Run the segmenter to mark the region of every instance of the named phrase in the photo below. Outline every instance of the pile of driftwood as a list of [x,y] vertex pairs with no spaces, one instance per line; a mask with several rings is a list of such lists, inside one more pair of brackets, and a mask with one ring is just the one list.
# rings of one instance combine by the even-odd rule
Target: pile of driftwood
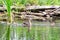
[[[17,20],[16,19],[20,20],[21,19],[25,21],[26,20],[37,20],[46,21],[53,22],[60,17],[60,7],[58,6],[27,6],[24,8],[13,6],[11,6],[11,8],[13,16],[13,20]],[[5,7],[4,6],[0,6],[0,21],[4,20],[3,21],[9,20],[7,19],[8,15],[7,17],[7,11]],[[14,9],[14,13],[13,11]],[[17,10],[19,11],[16,11]]]
[[31,20],[29,19],[34,20],[47,21],[52,22],[57,19],[59,19],[60,15],[60,8],[57,6],[51,7],[53,6],[28,6],[24,11],[20,12],[12,12],[14,16],[14,18],[17,18],[14,20],[19,19],[29,20]]
[[[26,8],[22,8],[22,9],[19,7],[13,6],[11,7],[12,13],[12,15],[13,21],[20,20],[24,20],[23,25],[24,26],[28,26],[28,29],[30,29],[32,24],[31,23],[32,20],[36,20],[45,21],[49,21],[51,24],[51,26],[55,25],[55,21],[56,19],[60,19],[60,7],[58,6],[27,6]],[[8,17],[7,15],[7,11],[5,7],[3,6],[1,7],[0,8],[0,21],[4,21],[8,20],[7,16]],[[19,11],[15,11],[17,9]],[[14,10],[14,13],[13,11]]]

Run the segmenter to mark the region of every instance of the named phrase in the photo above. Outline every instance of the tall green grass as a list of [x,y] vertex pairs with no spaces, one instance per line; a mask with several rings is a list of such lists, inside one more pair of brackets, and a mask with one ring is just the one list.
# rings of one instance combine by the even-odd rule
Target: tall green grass
[[11,0],[3,0],[4,3],[7,9],[7,13],[8,17],[9,20],[8,20],[10,24],[8,25],[10,26],[6,25],[8,26],[6,37],[6,40],[10,40],[10,29],[11,25],[9,25],[12,23],[12,19],[11,10]]
[[0,0],[0,4],[3,4],[2,0]]
[[29,3],[29,4],[36,5],[60,5],[60,0],[12,0],[12,3],[15,3],[17,5],[24,5],[24,6]]
[[[26,4],[37,5],[60,5],[60,0],[10,0],[12,5],[21,6],[25,6]],[[4,4],[1,2],[2,1],[4,0],[0,0],[0,3],[0,4]],[[9,1],[9,3],[10,3],[10,2]]]

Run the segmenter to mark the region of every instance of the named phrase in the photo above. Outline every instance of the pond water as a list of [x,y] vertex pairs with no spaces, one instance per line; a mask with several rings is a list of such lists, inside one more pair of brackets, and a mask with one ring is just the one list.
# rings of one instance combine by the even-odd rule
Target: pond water
[[[32,26],[30,31],[28,33],[28,28],[26,27],[22,27],[22,24],[21,26],[22,23],[18,23],[10,25],[12,26],[10,29],[10,40],[60,40],[60,21],[57,21],[55,26],[53,27],[51,27],[49,22],[39,22],[35,21],[37,22],[32,22]],[[7,32],[8,27],[6,23],[0,23],[0,40],[5,40],[9,37],[7,37],[8,33],[7,35],[8,30]]]

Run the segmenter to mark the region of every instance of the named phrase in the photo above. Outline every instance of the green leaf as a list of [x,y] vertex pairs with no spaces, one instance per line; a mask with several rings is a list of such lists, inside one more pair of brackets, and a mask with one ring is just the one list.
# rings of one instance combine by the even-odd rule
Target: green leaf
[[4,0],[4,2],[6,6],[8,14],[9,18],[10,17],[11,9],[10,5],[11,7],[11,1],[9,0]]
[[[11,0],[3,0],[5,5],[6,5],[8,16],[8,18],[11,24],[11,15],[12,17],[11,12]],[[10,40],[10,29],[11,25],[9,25],[8,28],[6,37],[8,38],[5,40]]]

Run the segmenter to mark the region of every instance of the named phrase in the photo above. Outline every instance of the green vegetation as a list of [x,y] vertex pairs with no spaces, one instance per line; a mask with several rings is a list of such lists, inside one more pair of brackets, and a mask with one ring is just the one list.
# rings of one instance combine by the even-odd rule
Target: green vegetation
[[60,40],[59,36],[60,37],[59,31],[60,29],[59,27],[39,27],[35,26],[37,27],[32,27],[31,31],[30,32],[26,31],[28,30],[27,27],[23,28],[24,27],[18,27],[15,29],[17,33],[18,39],[20,39],[24,40],[24,37],[26,37],[26,40],[43,40],[41,39],[45,40],[43,39],[48,40]]
[[[12,18],[11,7],[9,7],[13,5],[18,6],[22,6],[23,7],[30,4],[31,5],[60,5],[60,0],[0,0],[0,4],[4,4],[6,6],[8,15],[9,22],[11,24],[7,25],[6,24],[7,27],[0,25],[0,39],[5,40],[5,39],[2,38],[6,38],[6,40],[11,40],[10,39],[11,36],[10,35],[11,30],[15,30],[16,30],[16,34],[17,34],[19,40],[22,38],[22,40],[23,40],[23,37],[26,37],[26,40],[45,40],[43,39],[50,40],[60,40],[60,28],[58,27],[54,28],[56,27],[42,27],[38,26],[40,27],[35,26],[37,27],[32,27],[31,31],[29,33],[27,27],[23,28],[25,27],[18,27],[14,29],[11,27],[13,26],[9,25],[12,24]],[[2,29],[5,28],[4,30]],[[5,31],[5,32],[4,33],[4,31]]]
[[[31,28],[30,32],[28,32],[28,28],[27,27],[23,27],[19,26],[20,27],[16,26],[18,27],[15,26],[15,29],[16,35],[18,39],[19,40],[24,40],[24,36],[26,39],[27,40],[43,40],[41,39],[45,40],[43,39],[48,40],[60,40],[60,27],[56,27],[44,26],[46,27],[35,26]],[[8,31],[7,33],[8,29],[7,31],[8,27],[6,27],[7,25],[0,24],[0,39],[3,40],[7,40],[4,38],[9,38],[7,37],[9,33]],[[12,32],[13,28],[11,27],[10,31]],[[13,36],[13,38],[14,38],[14,37]]]
[[16,5],[19,5],[17,4],[22,5],[20,4],[24,5],[28,4],[35,5],[60,5],[60,0],[17,0],[17,1],[13,1],[13,4],[15,2]]
[[11,1],[9,0],[3,0],[4,4],[6,5],[7,11],[9,22],[10,23],[8,26],[7,24],[8,30],[7,28],[6,38],[7,36],[6,40],[10,40],[10,29],[11,25],[10,25],[12,23],[12,17],[11,13],[12,15],[11,10],[11,6],[10,8],[11,4]]
[[[26,4],[37,5],[60,5],[60,0],[11,0],[12,5],[21,6],[23,5],[24,7]],[[4,0],[0,0],[0,4],[2,4],[2,1]]]

